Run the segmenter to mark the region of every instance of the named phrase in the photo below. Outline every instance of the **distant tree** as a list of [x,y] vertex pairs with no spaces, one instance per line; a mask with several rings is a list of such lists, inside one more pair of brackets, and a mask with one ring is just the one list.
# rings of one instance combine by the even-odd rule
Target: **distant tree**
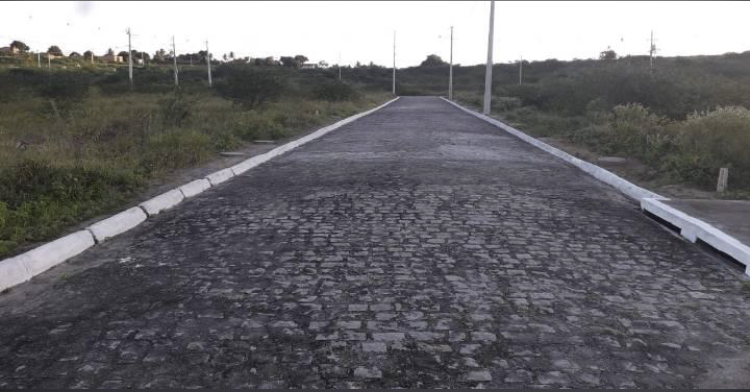
[[234,59],[235,57],[235,53],[232,51],[230,51],[229,56],[230,59]]
[[91,59],[94,55],[95,54],[91,51],[89,50],[84,52],[83,57],[88,60],[92,60]]
[[296,67],[297,63],[293,57],[289,56],[281,56],[279,60],[284,67]]
[[164,49],[160,49],[154,53],[153,58],[153,62],[159,63],[163,63],[166,61],[167,55],[166,51]]
[[59,46],[53,45],[48,48],[47,53],[50,54],[58,56],[63,56],[63,53]]
[[297,55],[293,57],[295,58],[293,59],[297,62],[297,66],[299,67],[303,65],[309,60],[306,56],[302,55]]
[[16,40],[14,40],[10,45],[10,49],[16,48],[20,53],[24,53],[30,49],[26,44],[20,41]]
[[441,59],[438,55],[432,54],[428,55],[426,59],[420,64],[421,67],[436,66],[446,65],[447,63]]
[[114,55],[114,53],[113,49],[110,48],[108,49],[106,54],[109,55]]
[[318,63],[319,68],[320,67],[323,68],[327,68],[329,65],[326,61],[322,60]]
[[226,61],[228,60],[228,56],[225,52],[222,57],[223,61],[227,62]]
[[617,56],[616,52],[613,50],[608,48],[607,50],[601,52],[599,58],[601,60],[609,61],[614,60],[618,57]]
[[120,51],[117,55],[121,57],[122,57],[123,61],[128,61],[128,59],[129,55],[127,51]]
[[68,57],[73,58],[79,58],[83,56],[77,52],[74,51],[70,53]]

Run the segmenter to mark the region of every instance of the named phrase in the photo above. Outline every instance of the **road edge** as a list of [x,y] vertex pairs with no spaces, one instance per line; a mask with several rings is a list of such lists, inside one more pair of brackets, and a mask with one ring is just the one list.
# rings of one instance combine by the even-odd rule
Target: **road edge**
[[30,280],[30,279],[100,243],[115,237],[137,226],[164,211],[180,204],[184,201],[272,159],[325,135],[330,132],[387,106],[400,98],[396,97],[372,109],[353,115],[298,139],[289,142],[264,153],[250,158],[236,165],[222,169],[192,181],[140,203],[135,207],[130,208],[103,219],[79,231],[44,244],[14,257],[0,260],[0,291],[5,290]]
[[663,200],[667,198],[640,187],[607,170],[576,157],[530,136],[498,120],[464,107],[459,104],[442,97],[440,98],[465,112],[494,125],[524,141],[557,157],[575,166],[599,180],[613,187],[622,193],[639,202],[645,198]]
[[638,186],[600,167],[580,159],[536,139],[498,120],[467,108],[444,97],[440,98],[465,112],[483,120],[517,137],[523,141],[543,150],[575,166],[599,180],[609,185],[638,202],[642,212],[650,214],[678,228],[682,237],[693,244],[699,239],[711,247],[737,261],[745,266],[745,275],[750,276],[750,247],[723,231],[704,221],[689,215],[660,201],[669,199]]

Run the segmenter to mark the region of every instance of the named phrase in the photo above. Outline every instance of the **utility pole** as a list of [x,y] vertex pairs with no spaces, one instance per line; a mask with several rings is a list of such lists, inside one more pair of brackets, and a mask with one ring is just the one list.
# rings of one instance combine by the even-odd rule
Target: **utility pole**
[[392,93],[395,97],[396,93],[396,31],[394,31],[393,36],[393,63],[392,84]]
[[131,41],[131,31],[129,27],[126,31],[128,35],[128,59],[129,75],[129,79],[130,87],[132,90],[133,86],[133,67]]
[[179,86],[178,78],[177,57],[176,51],[175,40],[174,36],[172,37],[173,51],[173,56],[174,72],[175,86]]
[[451,26],[450,31],[451,31],[450,42],[450,55],[449,76],[449,84],[448,99],[452,101],[453,99],[453,26]]
[[523,71],[523,58],[521,54],[519,65],[519,85],[522,85]]
[[91,63],[93,66],[94,62],[94,54],[92,50],[91,52]]
[[211,70],[210,55],[208,43],[208,40],[206,40],[206,55],[208,74],[208,81],[209,87],[212,87],[212,79]]
[[653,30],[651,30],[650,43],[649,58],[650,62],[650,66],[649,71],[650,69],[650,74],[653,74],[653,56],[656,51],[656,48],[654,43],[653,34]]
[[48,65],[48,71],[51,76],[51,57],[49,53],[47,53]]
[[41,68],[41,53],[39,52],[37,53],[38,61],[38,68]]
[[494,0],[491,3],[489,26],[488,48],[486,69],[485,78],[484,105],[483,103],[483,114],[490,115],[491,99],[492,78],[493,56],[494,10]]

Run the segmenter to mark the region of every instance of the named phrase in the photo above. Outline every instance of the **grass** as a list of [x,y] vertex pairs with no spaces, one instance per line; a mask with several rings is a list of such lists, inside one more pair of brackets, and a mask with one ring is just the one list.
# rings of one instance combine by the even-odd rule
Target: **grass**
[[313,99],[296,91],[287,92],[279,98],[250,109],[226,99],[199,83],[187,84],[181,92],[149,87],[149,92],[123,92],[109,85],[93,80],[82,95],[77,91],[74,99],[59,98],[54,94],[65,95],[65,91],[45,94],[42,88],[33,87],[14,90],[15,98],[0,101],[0,246],[0,258],[10,256],[34,244],[54,238],[79,222],[114,211],[138,197],[152,180],[166,179],[174,170],[198,166],[216,158],[219,152],[239,148],[257,139],[275,140],[292,137],[304,131],[375,106],[389,98],[387,93],[363,93],[346,100],[334,101]]

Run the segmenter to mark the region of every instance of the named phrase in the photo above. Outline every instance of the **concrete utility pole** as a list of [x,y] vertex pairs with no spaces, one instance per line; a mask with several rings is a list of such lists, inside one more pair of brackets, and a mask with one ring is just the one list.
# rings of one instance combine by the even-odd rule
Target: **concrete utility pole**
[[396,33],[394,30],[393,37],[393,63],[392,84],[392,93],[395,97],[396,93]]
[[128,57],[129,77],[129,81],[131,89],[133,88],[133,67],[131,41],[131,31],[129,27],[126,31],[128,35]]
[[653,74],[653,56],[656,51],[656,48],[654,43],[653,34],[653,30],[651,30],[650,43],[649,57],[650,63],[650,73]]
[[453,26],[451,26],[450,31],[451,31],[450,42],[450,55],[449,76],[449,84],[448,99],[452,101],[453,99]]
[[175,39],[173,35],[172,39],[173,49],[173,56],[174,72],[175,86],[179,86],[178,78],[178,74],[177,59],[176,61],[177,56],[176,52]]
[[483,110],[483,114],[488,115],[490,114],[491,100],[492,76],[493,58],[493,46],[494,24],[494,0],[491,3],[489,27],[488,48],[485,81],[484,101]]
[[522,85],[523,71],[523,58],[521,55],[519,65],[519,85]]
[[41,53],[39,52],[37,53],[38,61],[38,68],[41,68]]
[[208,42],[206,39],[206,55],[208,74],[208,79],[209,87],[212,87],[212,78],[211,71],[210,54],[209,49]]

